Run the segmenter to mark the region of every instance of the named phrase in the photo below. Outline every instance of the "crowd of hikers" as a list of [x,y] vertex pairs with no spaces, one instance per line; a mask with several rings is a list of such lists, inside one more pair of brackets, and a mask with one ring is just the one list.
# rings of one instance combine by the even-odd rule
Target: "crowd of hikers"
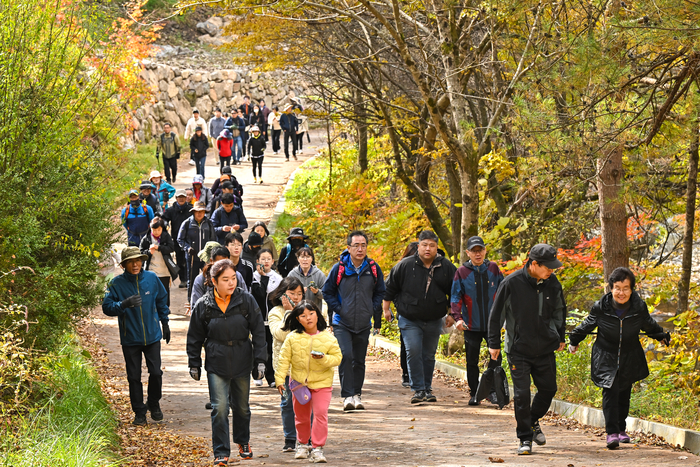
[[[157,170],[127,195],[129,200],[121,213],[129,244],[121,253],[122,274],[110,281],[103,303],[104,314],[117,316],[135,425],[146,425],[148,411],[154,421],[162,420],[160,340],[171,341],[168,319],[172,281],[179,279],[179,288],[186,289],[190,320],[186,343],[189,373],[198,382],[204,369],[209,390],[214,466],[228,465],[232,438],[241,459],[252,459],[250,385],[274,387],[279,392],[284,451],[315,463],[326,462],[323,449],[327,441],[334,368],[338,367],[342,408],[346,411],[364,410],[365,361],[371,333],[377,333],[384,320],[397,320],[401,338],[402,385],[411,388],[410,404],[433,404],[439,399],[432,386],[439,337],[453,328],[464,334],[469,405],[476,406],[486,400],[503,407],[510,398],[500,351],[505,352],[511,377],[519,455],[531,454],[533,446],[547,443],[540,423],[557,391],[555,352],[567,349],[567,308],[562,288],[554,272],[562,266],[555,248],[545,243],[532,246],[523,268],[505,277],[496,262],[489,261],[485,242],[478,236],[469,238],[465,248],[469,260],[458,267],[442,253],[436,233],[424,229],[387,274],[368,254],[369,236],[360,230],[350,232],[335,264],[325,274],[316,264],[312,243],[301,227],[293,227],[279,253],[264,221],[249,225],[243,210],[243,188],[223,159],[233,157],[234,166],[242,157],[235,147],[250,147],[255,180],[260,179],[265,140],[272,139],[273,152],[279,151],[280,130],[285,132],[285,155],[291,139],[295,158],[299,140],[287,137],[292,105],[279,116],[261,102],[253,107],[247,102],[228,116],[218,111],[207,126],[195,111],[192,139],[205,132],[227,139],[231,155],[221,155],[220,176],[210,188],[204,185],[203,163],[205,144],[190,144],[198,167],[190,188],[175,191],[176,164],[166,169],[166,181]],[[639,332],[668,344],[671,337],[650,316],[646,304],[635,290],[635,275],[627,268],[616,268],[608,278],[609,289],[593,307],[584,322],[569,333],[568,351],[576,352],[581,341],[597,329],[591,357],[591,378],[602,390],[608,449],[631,442],[624,423],[629,413],[632,384],[649,375]],[[164,157],[179,153],[179,145],[170,143],[168,127],[158,145]],[[150,374],[145,404],[141,379],[142,354]],[[488,350],[488,369],[481,374],[483,343]],[[245,126],[235,120],[244,118],[251,128],[245,139]],[[531,380],[538,391],[531,398]]]

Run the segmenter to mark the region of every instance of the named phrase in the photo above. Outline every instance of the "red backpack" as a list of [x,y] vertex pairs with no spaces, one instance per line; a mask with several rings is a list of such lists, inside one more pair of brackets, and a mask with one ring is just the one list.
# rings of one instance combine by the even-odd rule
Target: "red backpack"
[[[371,258],[369,261],[370,268],[376,285],[378,276],[377,264]],[[343,262],[340,262],[339,265],[338,274],[336,280],[336,286],[339,286],[345,271],[345,266]]]

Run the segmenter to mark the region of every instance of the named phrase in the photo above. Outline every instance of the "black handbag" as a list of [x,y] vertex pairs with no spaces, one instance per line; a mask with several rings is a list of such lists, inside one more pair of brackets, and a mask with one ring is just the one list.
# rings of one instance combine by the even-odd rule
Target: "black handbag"
[[177,265],[173,260],[171,256],[172,255],[164,255],[164,261],[169,272],[172,280],[175,280],[178,276],[180,268]]

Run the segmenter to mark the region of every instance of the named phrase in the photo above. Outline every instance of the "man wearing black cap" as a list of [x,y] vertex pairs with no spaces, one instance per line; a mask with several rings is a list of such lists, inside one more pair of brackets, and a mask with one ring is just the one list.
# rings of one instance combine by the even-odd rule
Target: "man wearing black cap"
[[[488,335],[489,351],[492,359],[498,359],[501,349],[501,329],[505,322],[506,332],[504,349],[508,359],[514,391],[515,416],[517,425],[516,432],[520,441],[518,455],[532,454],[532,441],[542,446],[547,442],[538,420],[546,414],[557,389],[556,378],[556,362],[554,351],[565,349],[565,323],[567,311],[561,284],[552,272],[563,265],[557,258],[557,249],[547,244],[538,244],[531,248],[528,261],[524,267],[505,278],[498,289],[489,318]],[[530,377],[538,390],[531,402],[530,391]]]
[[157,198],[153,193],[154,185],[148,180],[143,180],[139,186],[140,192],[139,198],[146,203],[147,206],[151,207],[155,216],[160,216],[162,213],[162,209],[160,204]]
[[[456,323],[457,329],[464,332],[467,380],[471,396],[469,405],[478,405],[480,401],[476,397],[480,373],[479,364],[482,339],[488,342],[487,333],[489,312],[493,303],[495,294],[503,279],[503,275],[497,264],[486,259],[487,249],[481,237],[475,236],[468,239],[466,253],[470,259],[459,268],[454,276],[451,292],[451,313]],[[496,364],[501,365],[500,355]]]

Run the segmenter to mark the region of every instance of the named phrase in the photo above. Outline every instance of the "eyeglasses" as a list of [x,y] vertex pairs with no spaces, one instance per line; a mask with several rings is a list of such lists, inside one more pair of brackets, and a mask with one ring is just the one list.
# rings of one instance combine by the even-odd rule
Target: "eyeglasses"
[[359,249],[365,249],[367,248],[367,244],[361,244],[357,243],[355,244],[348,245],[352,248]]

